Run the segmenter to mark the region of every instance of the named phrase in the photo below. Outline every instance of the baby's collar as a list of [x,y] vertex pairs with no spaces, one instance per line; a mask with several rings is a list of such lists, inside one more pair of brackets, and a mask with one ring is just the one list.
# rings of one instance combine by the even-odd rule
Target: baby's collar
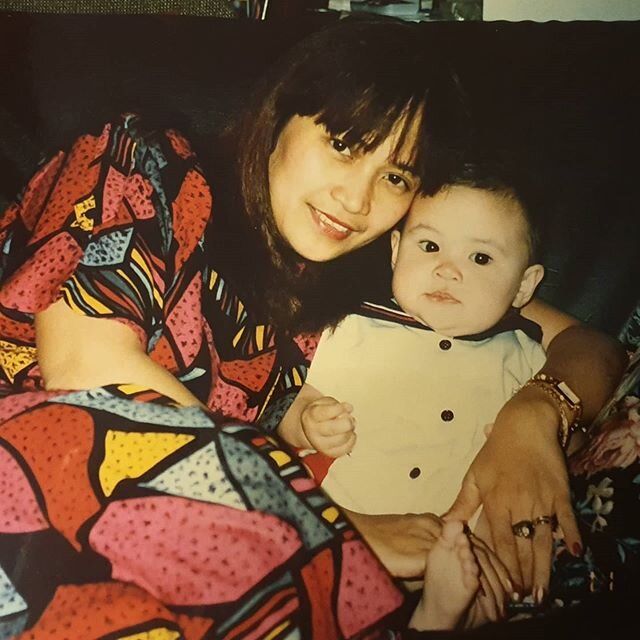
[[[480,333],[455,337],[456,340],[475,341],[481,341],[507,331],[513,331],[519,329],[532,339],[538,342],[542,341],[542,330],[538,324],[522,316],[520,310],[512,307],[507,312],[496,325],[487,330]],[[357,313],[362,316],[387,321],[428,331],[434,330],[423,324],[402,310],[395,300],[391,298],[383,304],[371,302],[363,302]]]

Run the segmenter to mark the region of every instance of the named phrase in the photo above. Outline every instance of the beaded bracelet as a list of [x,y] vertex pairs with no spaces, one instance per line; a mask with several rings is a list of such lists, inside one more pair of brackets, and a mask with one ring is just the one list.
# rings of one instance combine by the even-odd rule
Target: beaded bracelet
[[524,384],[522,388],[529,386],[534,386],[540,389],[553,400],[558,409],[561,419],[561,423],[558,433],[558,437],[561,447],[566,450],[572,434],[579,429],[585,432],[585,428],[580,426],[580,422],[582,415],[582,403],[580,399],[570,388],[566,383],[555,378],[545,373],[539,372]]

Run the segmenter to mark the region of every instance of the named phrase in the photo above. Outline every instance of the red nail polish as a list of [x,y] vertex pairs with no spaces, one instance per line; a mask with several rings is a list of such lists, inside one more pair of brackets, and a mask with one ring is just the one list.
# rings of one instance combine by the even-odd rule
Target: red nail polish
[[572,546],[572,554],[576,557],[581,557],[583,554],[583,549],[581,544],[577,542],[574,542]]

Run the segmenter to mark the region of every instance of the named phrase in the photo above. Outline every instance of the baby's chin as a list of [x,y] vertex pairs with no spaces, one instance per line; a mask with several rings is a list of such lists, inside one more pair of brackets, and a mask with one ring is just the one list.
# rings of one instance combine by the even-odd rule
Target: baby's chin
[[463,336],[468,336],[478,334],[488,330],[491,327],[480,327],[461,324],[462,325],[441,325],[437,322],[430,322],[426,319],[419,317],[415,317],[416,320],[425,326],[429,328],[439,335],[448,338],[455,338]]

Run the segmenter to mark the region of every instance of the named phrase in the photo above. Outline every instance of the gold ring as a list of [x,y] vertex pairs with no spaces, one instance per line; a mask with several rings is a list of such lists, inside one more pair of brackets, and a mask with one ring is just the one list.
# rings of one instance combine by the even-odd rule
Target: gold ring
[[529,520],[522,520],[512,525],[512,531],[514,536],[529,539],[533,537],[535,530],[535,525],[533,521]]
[[537,517],[533,521],[534,527],[539,525],[546,524],[550,524],[553,532],[557,529],[558,523],[557,517],[554,513],[554,515],[545,515]]

